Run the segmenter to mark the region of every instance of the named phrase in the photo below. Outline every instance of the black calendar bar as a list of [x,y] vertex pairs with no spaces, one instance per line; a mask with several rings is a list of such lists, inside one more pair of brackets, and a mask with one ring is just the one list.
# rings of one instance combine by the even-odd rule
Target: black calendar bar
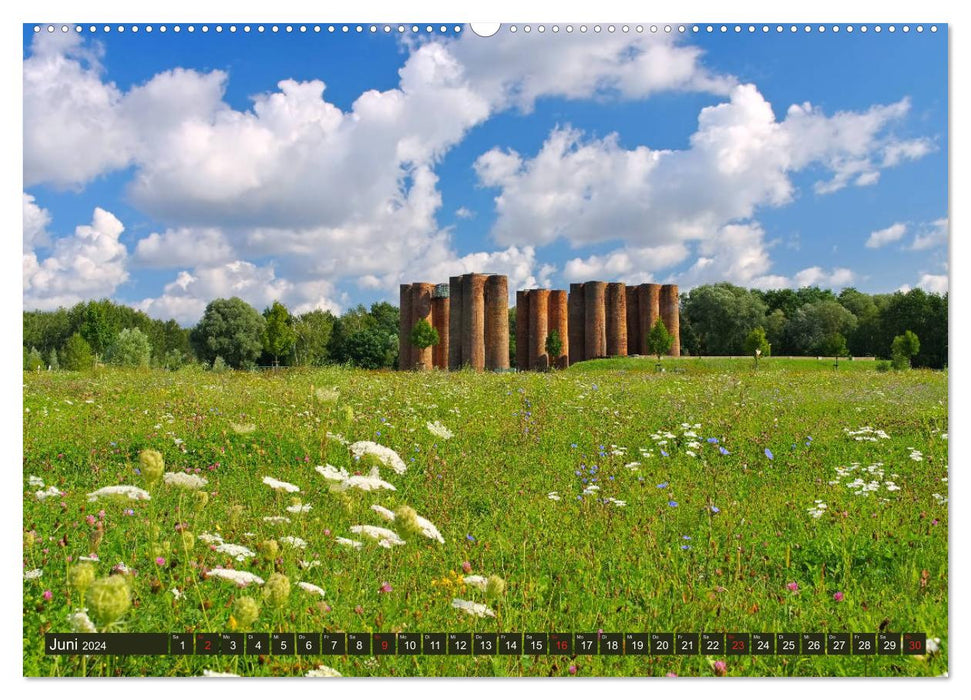
[[709,655],[862,655],[885,656],[926,654],[926,633],[770,632],[628,632],[506,632],[444,633],[340,632],[184,633],[119,633],[107,634],[45,633],[45,651],[46,655],[241,655],[258,656],[432,655],[476,656],[495,655],[604,655],[608,656]]

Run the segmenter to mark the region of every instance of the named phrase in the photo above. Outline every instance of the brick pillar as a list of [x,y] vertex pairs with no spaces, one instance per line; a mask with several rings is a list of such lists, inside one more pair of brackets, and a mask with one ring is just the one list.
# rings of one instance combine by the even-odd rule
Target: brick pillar
[[569,364],[569,343],[568,302],[568,293],[564,290],[554,290],[550,292],[548,304],[548,333],[555,329],[558,333],[562,343],[560,356],[548,358],[552,366],[559,369],[565,369]]
[[625,291],[626,299],[626,323],[627,345],[627,354],[632,355],[641,354],[638,339],[640,335],[638,295],[638,286],[627,286]]
[[449,334],[448,343],[448,369],[453,370],[461,369],[463,362],[462,348],[463,328],[463,278],[459,276],[449,277],[449,291],[448,306],[449,310],[448,323]]
[[[432,297],[434,290],[434,284],[418,282],[412,284],[412,319],[413,325],[423,319],[434,325],[432,310]],[[412,345],[410,352],[414,369],[430,369],[433,365],[433,346],[425,349],[420,349]]]
[[660,297],[659,301],[661,317],[669,333],[675,337],[669,354],[675,357],[680,357],[680,331],[679,300],[678,285],[662,285],[660,292]]
[[433,347],[433,367],[441,369],[448,369],[449,361],[449,297],[434,297],[432,301],[432,308],[433,324],[439,335],[439,343]]
[[401,284],[399,295],[399,361],[398,366],[400,370],[410,370],[413,366],[411,355],[410,335],[413,324],[411,315],[412,307],[411,295],[412,285],[408,284]]
[[530,297],[529,305],[530,317],[529,365],[530,369],[543,371],[549,367],[549,359],[546,352],[545,345],[548,329],[548,322],[549,290],[543,289],[535,289],[528,292]]
[[518,371],[527,371],[531,369],[529,361],[530,335],[530,322],[529,303],[530,297],[528,291],[518,290],[517,294],[516,309],[516,363]]
[[585,359],[585,311],[584,288],[583,283],[572,283],[570,287],[568,301],[569,360],[569,364],[572,365]]
[[660,294],[660,285],[656,284],[643,284],[638,287],[639,307],[639,315],[642,332],[642,337],[640,340],[641,354],[646,355],[650,354],[647,345],[647,336],[660,314],[659,300]]
[[605,298],[607,357],[627,356],[626,299],[626,284],[613,282],[607,284]]
[[607,356],[605,325],[606,327],[606,310],[605,305],[606,283],[597,281],[584,282],[585,318],[585,359],[603,358]]
[[464,284],[464,300],[468,301],[467,305],[463,302],[463,314],[468,313],[468,318],[463,318],[463,323],[468,330],[468,343],[469,351],[467,356],[465,350],[465,338],[463,338],[463,361],[477,371],[482,371],[485,367],[485,321],[484,288],[486,279],[485,275],[472,273],[466,276]]
[[509,368],[509,361],[508,284],[507,277],[503,275],[492,275],[486,278],[484,292],[485,320],[485,369],[492,371],[505,370]]

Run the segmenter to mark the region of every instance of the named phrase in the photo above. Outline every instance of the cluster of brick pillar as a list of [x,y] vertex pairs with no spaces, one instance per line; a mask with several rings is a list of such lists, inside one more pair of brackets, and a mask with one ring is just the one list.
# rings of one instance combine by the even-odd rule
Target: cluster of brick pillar
[[[646,336],[659,317],[674,338],[669,355],[680,356],[678,285],[642,284],[638,286],[592,281],[570,285],[570,291],[538,289],[518,291],[516,299],[516,364],[519,369],[544,370],[550,367],[563,368],[579,361],[605,357],[649,354]],[[508,282],[506,276],[472,273],[449,278],[449,284],[413,283],[400,286],[400,310],[399,367],[403,369],[427,368],[458,369],[467,366],[477,370],[503,370],[509,368]],[[439,345],[422,350],[410,345],[411,330],[420,319],[425,319],[439,332]],[[546,340],[554,328],[561,338],[561,354],[557,357],[548,357]]]
[[[551,367],[564,368],[569,364],[569,342],[568,296],[566,291],[560,290],[535,289],[517,292],[516,307],[516,363],[518,369],[543,371]],[[546,349],[547,338],[555,329],[561,341],[561,351],[556,357],[550,357]]]
[[569,326],[569,363],[598,358],[639,354],[648,355],[647,335],[659,316],[675,339],[669,354],[680,357],[679,319],[679,298],[677,285],[642,284],[630,287],[622,283],[591,282],[571,284],[568,304]]

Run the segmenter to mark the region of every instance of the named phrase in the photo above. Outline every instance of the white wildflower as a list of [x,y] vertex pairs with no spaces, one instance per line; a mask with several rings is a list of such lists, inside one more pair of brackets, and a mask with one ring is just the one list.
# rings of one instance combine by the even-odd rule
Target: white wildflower
[[463,580],[465,584],[478,589],[482,591],[486,591],[487,582],[487,578],[480,575],[467,575]]
[[207,485],[208,481],[204,478],[197,475],[180,472],[165,472],[163,475],[163,481],[167,484],[192,490],[197,490]]
[[434,524],[433,524],[425,518],[419,515],[416,515],[415,520],[419,527],[420,531],[424,536],[444,544],[444,539]]
[[43,480],[36,476],[32,475],[28,477],[28,484],[30,488],[43,488],[45,484]]
[[312,507],[310,504],[297,504],[286,507],[286,511],[294,514],[299,513],[305,513],[310,511]]
[[377,540],[379,545],[390,549],[392,545],[404,545],[405,541],[400,538],[398,534],[391,530],[384,528],[368,525],[355,525],[350,528],[351,532],[358,534],[362,534]]
[[88,494],[88,498],[89,502],[97,501],[98,498],[116,496],[126,497],[131,500],[151,500],[150,494],[143,489],[130,485],[117,485],[104,487]]
[[697,455],[696,453],[690,450],[686,450],[686,454],[691,457],[696,457]]
[[343,445],[348,445],[348,440],[342,435],[333,433],[328,431],[326,434],[327,439],[332,440],[339,443]]
[[263,478],[262,482],[275,490],[288,492],[292,493],[296,492],[300,492],[300,488],[293,484],[281,481],[271,477],[267,476]]
[[351,476],[340,484],[339,490],[346,490],[351,488],[355,488],[366,491],[385,489],[395,491],[396,489],[393,485],[381,479],[377,474],[378,471],[376,467],[371,470],[371,472],[368,476],[358,475]]
[[281,543],[297,548],[306,548],[308,542],[298,537],[288,536],[284,536],[278,538]]
[[605,502],[611,503],[617,507],[623,507],[627,505],[625,501],[613,498],[614,497],[606,497]]
[[383,518],[388,521],[394,521],[396,516],[394,512],[384,507],[377,504],[372,504],[371,509],[377,513]]
[[315,560],[309,561],[303,560],[299,560],[298,564],[301,568],[305,569],[309,569],[321,566],[322,565],[320,560]]
[[301,589],[310,593],[314,593],[324,598],[326,594],[324,590],[318,586],[304,581],[300,581],[296,584]]
[[197,539],[207,544],[223,544],[224,540],[220,535],[207,532],[200,533],[202,534],[197,535]]
[[430,422],[426,422],[426,428],[434,435],[446,440],[450,439],[455,436],[451,431],[436,420],[434,423]]
[[38,500],[44,500],[51,497],[59,497],[63,495],[63,492],[58,489],[54,486],[50,486],[45,490],[38,490],[35,495]]
[[25,581],[28,580],[33,580],[41,577],[43,573],[43,569],[33,569],[31,570],[25,571],[23,576]]
[[560,496],[557,492],[553,491],[555,492],[549,492],[547,497],[551,500],[556,501],[562,500]]
[[336,670],[325,665],[319,665],[316,669],[312,669],[306,673],[305,677],[342,677],[342,675]]
[[342,545],[351,547],[355,549],[359,549],[363,546],[362,542],[338,536],[336,539],[337,543]]
[[244,587],[252,583],[259,585],[263,584],[264,580],[255,574],[245,571],[218,567],[208,571],[207,577],[213,577],[222,578],[233,582],[240,586]]
[[244,546],[230,543],[223,543],[216,546],[215,551],[221,553],[226,554],[241,562],[249,558],[255,557],[256,553]]
[[253,424],[238,424],[230,421],[230,426],[233,431],[238,434],[250,434],[256,430],[256,426]]
[[452,607],[463,611],[471,615],[479,617],[495,617],[495,613],[487,606],[483,604],[456,598],[452,602]]
[[289,517],[283,516],[264,516],[262,521],[274,524],[290,523],[291,521]]
[[97,554],[92,553],[88,556],[79,556],[79,561],[97,562],[101,561]]
[[350,476],[346,469],[327,464],[326,466],[316,466],[314,470],[319,473],[326,479],[332,481],[341,482],[345,480]]
[[214,671],[208,669],[204,669],[203,672],[202,677],[241,677],[235,673]]
[[641,464],[640,462],[635,461],[624,465],[625,468],[630,470],[633,471],[637,471]]
[[926,651],[931,654],[939,652],[941,639],[936,637],[926,639]]
[[179,600],[184,597],[184,593],[177,588],[173,588],[170,592],[173,596],[175,601]]
[[350,445],[350,449],[354,457],[360,458],[366,455],[372,455],[378,459],[381,463],[390,468],[399,474],[403,474],[407,469],[406,465],[399,455],[393,450],[387,447],[371,441],[359,441]]
[[67,615],[67,621],[72,632],[77,633],[97,633],[96,627],[90,618],[87,613],[87,608],[73,612]]

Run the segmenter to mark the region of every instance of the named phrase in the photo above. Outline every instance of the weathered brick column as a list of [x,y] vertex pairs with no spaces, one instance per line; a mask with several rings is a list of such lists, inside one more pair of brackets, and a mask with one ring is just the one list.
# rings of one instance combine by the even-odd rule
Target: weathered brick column
[[530,320],[529,303],[530,297],[528,291],[518,290],[516,300],[516,363],[518,371],[527,371],[531,369],[529,361],[530,337]]
[[413,368],[413,361],[411,355],[410,333],[413,325],[412,314],[411,284],[401,284],[399,295],[399,361],[398,366],[400,370],[409,370]]
[[[412,284],[412,327],[423,319],[434,325],[432,310],[432,298],[435,284],[420,282]],[[428,348],[420,349],[410,344],[411,360],[415,369],[430,369],[433,365],[433,346]]]
[[485,326],[484,330],[485,350],[485,369],[492,371],[505,370],[509,368],[509,333],[508,284],[507,277],[503,275],[492,275],[485,279],[484,292]]
[[606,310],[605,305],[606,283],[597,281],[584,282],[585,320],[584,328],[585,340],[585,359],[604,358],[607,354],[605,325],[606,327]]
[[626,299],[626,321],[627,343],[627,354],[632,355],[641,354],[639,344],[639,338],[641,333],[640,326],[638,294],[638,286],[627,286],[625,291]]
[[606,353],[608,357],[627,356],[626,299],[626,284],[617,282],[607,283],[605,299],[606,327]]
[[549,290],[543,289],[535,289],[528,292],[530,298],[529,303],[529,369],[544,371],[549,368],[549,359],[545,349],[545,345],[548,329],[548,318]]
[[569,358],[569,364],[572,365],[585,359],[585,308],[584,285],[580,283],[572,283],[569,290],[568,303]]
[[639,341],[640,355],[650,355],[647,345],[647,336],[660,314],[659,305],[660,285],[656,284],[645,283],[638,286],[638,295],[639,307],[638,311],[641,334]]
[[548,334],[556,330],[561,340],[561,351],[559,356],[548,358],[551,366],[560,369],[565,369],[569,364],[570,343],[569,338],[568,305],[568,293],[564,290],[552,290],[549,295],[548,306]]
[[448,325],[449,330],[448,347],[448,369],[453,370],[461,369],[463,362],[462,346],[463,332],[463,278],[459,276],[449,277],[449,293],[448,306],[449,310]]
[[463,363],[481,372],[485,366],[485,342],[484,338],[485,328],[484,288],[486,278],[485,274],[466,274],[463,284],[463,342],[462,347]]
[[668,331],[674,338],[669,355],[676,357],[680,357],[680,328],[679,305],[679,298],[678,285],[662,285],[660,292],[659,304],[662,319]]
[[438,289],[444,285],[436,285],[435,294],[432,300],[432,308],[433,324],[439,336],[439,343],[433,347],[433,367],[441,369],[449,369],[449,337],[450,333],[449,320],[449,297],[442,295],[443,290]]

